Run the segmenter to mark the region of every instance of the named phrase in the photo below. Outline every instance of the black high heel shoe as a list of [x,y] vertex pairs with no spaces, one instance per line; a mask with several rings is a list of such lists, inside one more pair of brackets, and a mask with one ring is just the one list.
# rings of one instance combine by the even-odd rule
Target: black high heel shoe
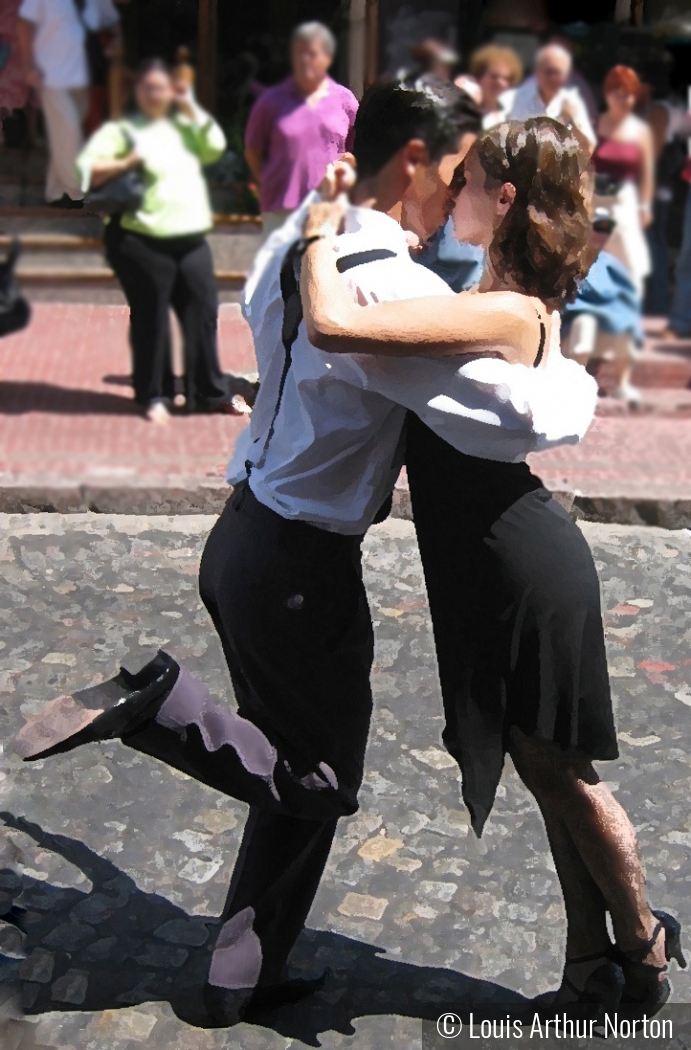
[[[625,986],[625,979],[622,965],[607,952],[600,952],[589,955],[567,958],[562,983],[575,997],[573,1001],[562,1004],[567,1010],[570,1005],[584,1004],[593,1008],[593,1012],[598,1016],[616,1011],[622,999]],[[577,987],[566,974],[568,966],[602,959],[603,963],[589,974],[582,988]]]
[[[612,949],[611,958],[622,967],[625,979],[625,986],[621,1004],[649,1016],[658,1012],[667,1001],[671,993],[671,986],[669,980],[659,976],[667,971],[669,962],[674,959],[681,968],[686,968],[687,964],[681,946],[681,925],[674,917],[663,911],[652,910],[658,922],[650,939],[637,949],[623,950],[616,946]],[[642,958],[648,954],[663,930],[665,938],[665,955],[667,962],[661,966],[643,962]]]

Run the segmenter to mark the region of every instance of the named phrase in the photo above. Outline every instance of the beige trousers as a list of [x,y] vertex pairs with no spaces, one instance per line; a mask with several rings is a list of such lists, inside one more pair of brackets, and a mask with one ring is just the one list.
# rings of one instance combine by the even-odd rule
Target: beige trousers
[[636,356],[636,347],[630,333],[613,334],[600,331],[596,316],[584,313],[576,316],[572,323],[568,338],[565,340],[563,350],[565,355],[586,364],[590,358],[632,362]]
[[282,226],[291,211],[287,209],[283,209],[278,211],[262,213],[263,228],[262,241],[265,241],[274,232]]
[[46,181],[45,197],[48,202],[61,199],[64,194],[75,200],[83,197],[75,167],[75,163],[84,143],[82,125],[88,110],[89,93],[87,88],[73,89],[62,89],[43,86],[40,92],[49,148],[50,158]]
[[645,289],[645,280],[651,271],[651,261],[647,240],[640,222],[640,201],[635,184],[626,182],[620,189],[615,197],[593,196],[593,207],[607,207],[618,224],[602,248],[613,255],[626,269],[636,289],[637,295],[642,299]]

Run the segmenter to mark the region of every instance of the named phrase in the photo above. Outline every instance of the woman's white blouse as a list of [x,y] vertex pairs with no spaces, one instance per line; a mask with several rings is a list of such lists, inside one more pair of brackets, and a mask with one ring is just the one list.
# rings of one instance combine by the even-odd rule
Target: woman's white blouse
[[537,367],[513,364],[497,358],[478,357],[468,362],[467,357],[431,358],[358,358],[367,373],[369,387],[410,409],[441,437],[460,451],[473,456],[510,462],[523,461],[529,453],[565,444],[576,444],[583,438],[593,418],[597,401],[597,383],[582,366],[562,355],[560,345],[560,319],[556,314],[552,321],[549,351],[544,365]]

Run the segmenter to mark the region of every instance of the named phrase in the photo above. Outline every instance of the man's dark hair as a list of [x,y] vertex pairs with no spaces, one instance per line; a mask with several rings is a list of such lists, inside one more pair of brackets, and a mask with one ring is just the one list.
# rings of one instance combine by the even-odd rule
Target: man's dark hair
[[411,140],[419,139],[424,142],[432,161],[439,160],[444,154],[457,152],[460,134],[472,128],[466,127],[468,106],[473,106],[472,100],[452,83],[434,79],[427,78],[406,83],[394,82],[373,85],[364,95],[359,107],[355,123],[354,151],[360,177],[369,177],[379,172],[392,157]]
[[473,99],[467,92],[448,81],[442,80],[433,74],[425,73],[416,80],[411,82],[411,86],[424,89],[432,94],[439,100],[439,104],[448,107],[450,118],[455,124],[459,136],[466,133],[480,134],[482,130],[482,115],[480,109]]

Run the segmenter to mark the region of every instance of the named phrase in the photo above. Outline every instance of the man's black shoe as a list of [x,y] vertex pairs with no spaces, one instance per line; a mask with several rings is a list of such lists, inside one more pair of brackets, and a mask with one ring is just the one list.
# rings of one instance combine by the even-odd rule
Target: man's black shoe
[[47,202],[49,207],[58,209],[71,210],[80,210],[85,207],[85,203],[84,199],[72,199],[65,193],[61,198]]
[[296,1003],[314,994],[323,988],[329,972],[325,971],[317,977],[312,979],[300,978],[287,979],[277,984],[257,987],[246,1004],[240,1009],[241,1020],[251,1022],[253,1018],[259,1019],[265,1012]]
[[15,749],[25,761],[36,761],[53,755],[67,752],[83,744],[118,738],[135,730],[155,716],[177,680],[180,669],[176,661],[160,649],[156,656],[142,670],[133,674],[124,668],[111,680],[73,695],[61,697],[51,702],[37,715],[29,719],[15,740]]
[[273,985],[262,986],[255,989],[228,990],[207,983],[203,989],[189,990],[170,1000],[175,1014],[179,1019],[192,1026],[205,1029],[229,1028],[241,1022],[252,1023],[260,1020],[269,1011],[298,1002],[321,990],[327,977],[327,972],[314,979],[289,979]]

